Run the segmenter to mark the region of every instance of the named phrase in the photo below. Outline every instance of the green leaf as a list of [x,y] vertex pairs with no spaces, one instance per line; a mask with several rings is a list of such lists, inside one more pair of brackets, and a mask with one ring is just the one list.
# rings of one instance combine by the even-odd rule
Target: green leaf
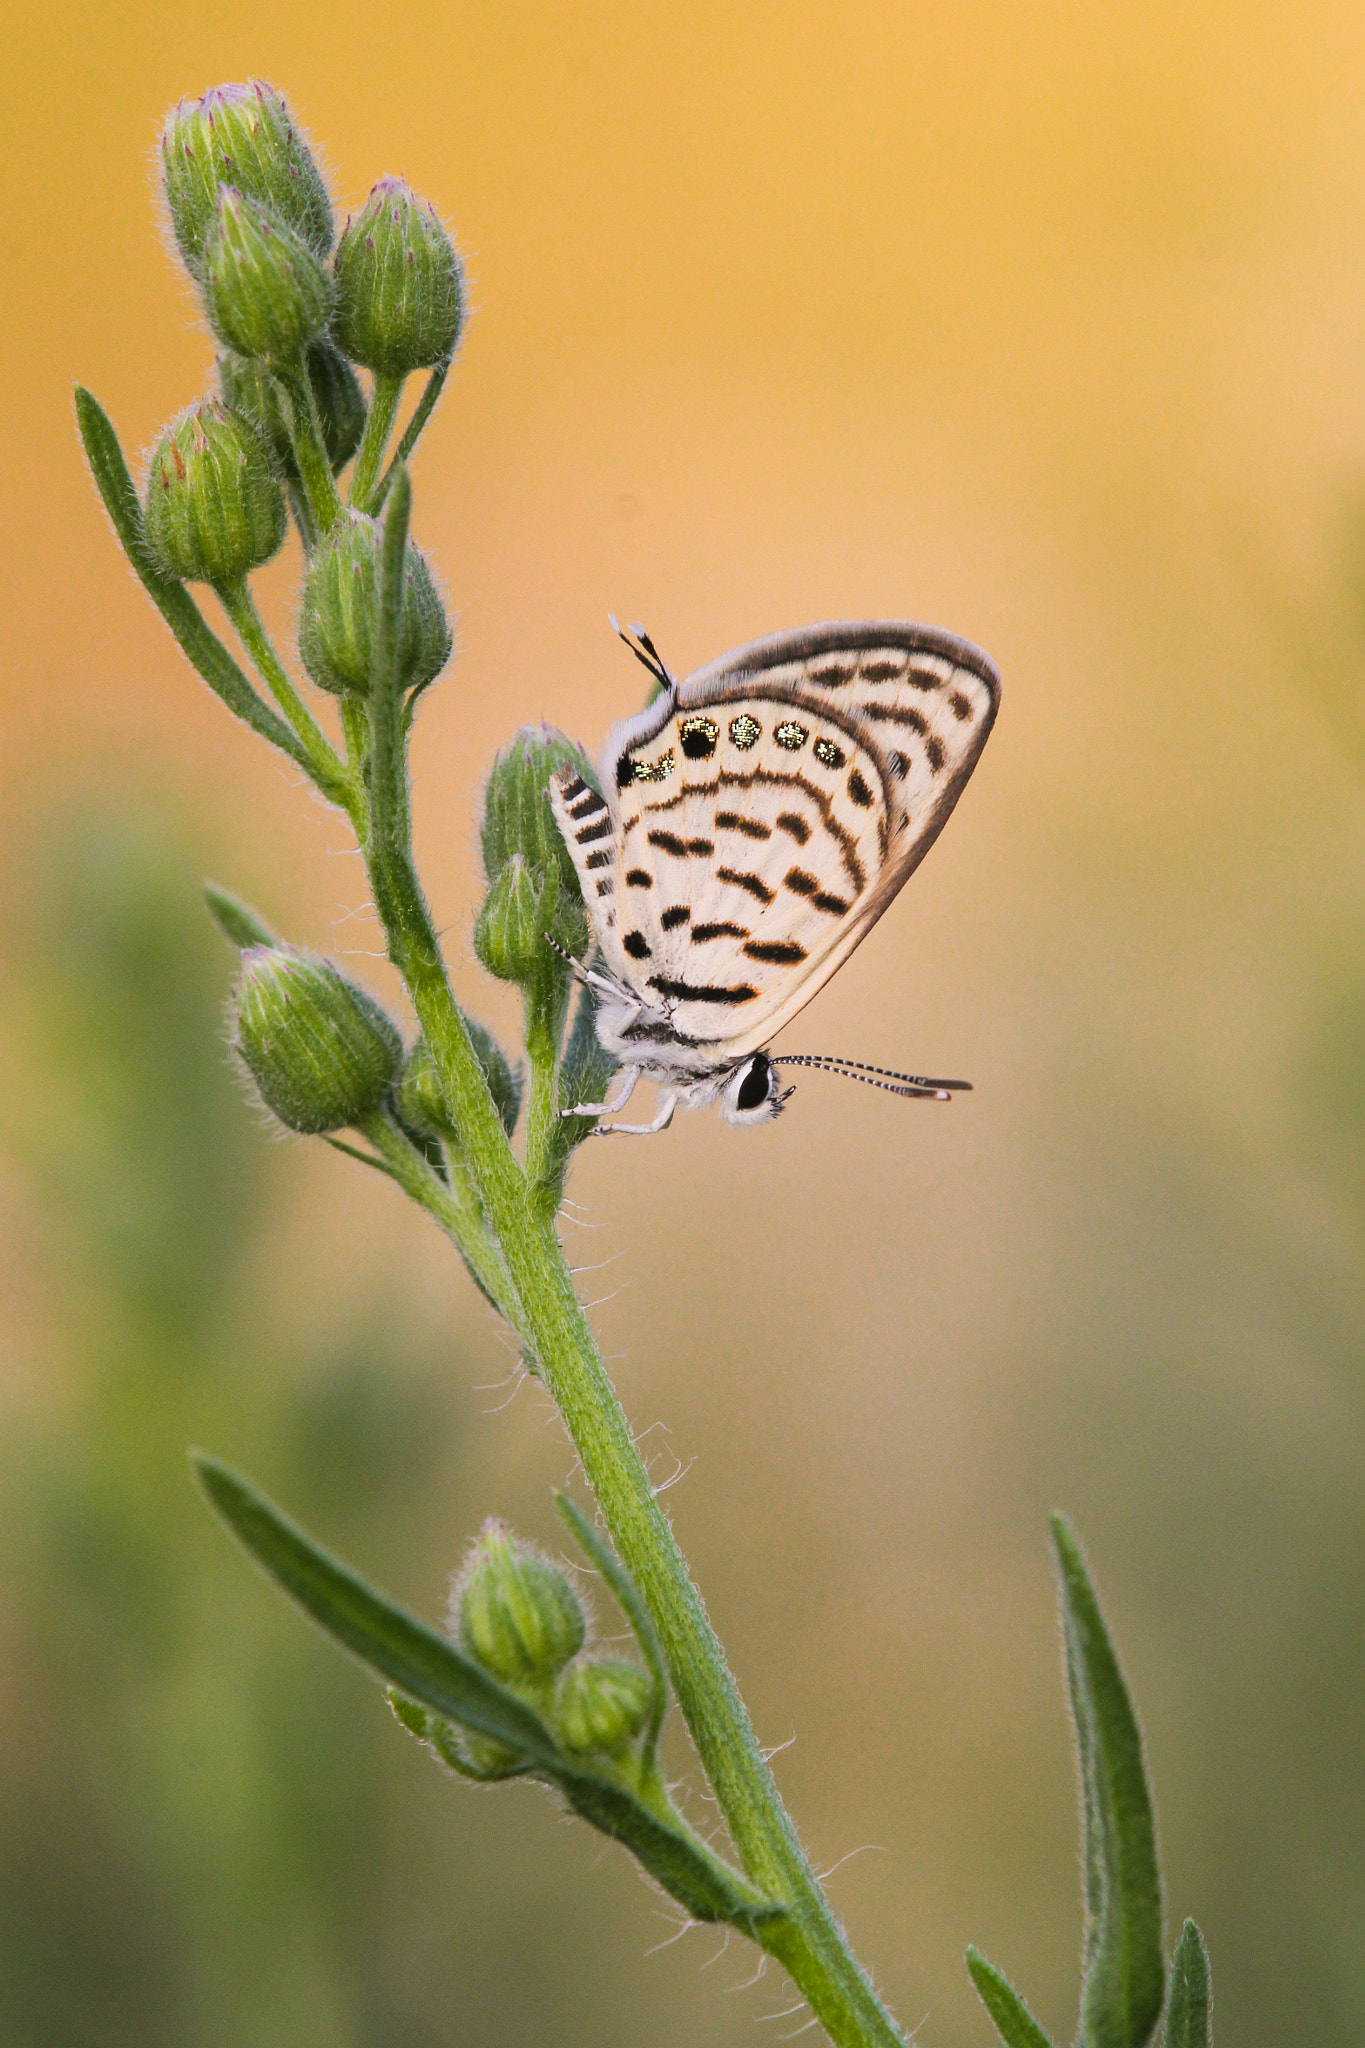
[[203,1452],[191,1456],[209,1500],[260,1566],[322,1629],[390,1685],[390,1702],[409,1731],[435,1743],[454,1768],[462,1768],[420,1710],[503,1743],[525,1758],[525,1767],[557,1786],[574,1812],[631,1849],[650,1874],[697,1920],[731,1923],[749,1932],[783,1912],[697,1839],[670,1807],[654,1811],[614,1769],[579,1766],[559,1750],[550,1731],[531,1708],[449,1641],[382,1597],[312,1541],[242,1478]]
[[1077,1740],[1084,1842],[1086,1924],[1079,2040],[1088,2048],[1143,2048],[1157,2025],[1164,1999],[1161,1897],[1153,1812],[1145,1775],[1140,1734],[1123,1678],[1076,1536],[1061,1514],[1052,1516],[1051,1527],[1059,1576],[1067,1672]]
[[195,1452],[191,1457],[209,1500],[266,1573],[331,1636],[381,1678],[445,1717],[516,1748],[538,1767],[556,1773],[563,1763],[550,1732],[532,1710],[450,1642],[383,1598],[311,1540],[250,1485],[214,1458]]
[[275,935],[254,910],[239,898],[211,881],[205,881],[204,894],[207,906],[219,928],[230,943],[243,950],[255,946],[275,947],[279,943]]
[[645,1754],[653,1754],[667,1706],[667,1688],[663,1661],[654,1627],[635,1585],[608,1544],[567,1493],[556,1491],[554,1497],[558,1510],[578,1542],[608,1584],[635,1635],[654,1683],[654,1703],[644,1735]]
[[233,713],[312,774],[307,752],[288,726],[259,695],[227,649],[209,627],[183,583],[164,574],[153,559],[146,544],[141,507],[112,424],[91,393],[78,384],[75,393],[78,426],[94,480],[128,560],[165,619],[190,663]]
[[966,1965],[974,1985],[1007,2048],[1053,2048],[1049,2038],[1004,1976],[972,1945],[966,1950]]
[[1165,2032],[1165,2048],[1212,2048],[1212,1997],[1209,1958],[1201,1932],[1192,1919],[1187,1919],[1173,1958]]

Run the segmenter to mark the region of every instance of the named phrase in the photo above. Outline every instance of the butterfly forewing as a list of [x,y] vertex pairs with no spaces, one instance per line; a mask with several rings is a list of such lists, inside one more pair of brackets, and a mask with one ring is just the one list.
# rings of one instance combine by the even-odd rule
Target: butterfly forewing
[[566,775],[551,791],[556,815],[575,863],[606,964],[668,1028],[651,1034],[666,1063],[726,1062],[762,1045],[803,1006],[859,941],[937,836],[984,744],[999,698],[995,670],[979,651],[931,629],[880,622],[812,628],[759,641],[700,670],[608,737],[600,764],[602,795]]

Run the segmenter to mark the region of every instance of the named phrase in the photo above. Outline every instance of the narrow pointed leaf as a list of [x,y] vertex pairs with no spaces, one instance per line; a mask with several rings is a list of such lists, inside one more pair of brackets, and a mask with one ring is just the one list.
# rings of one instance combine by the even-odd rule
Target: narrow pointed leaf
[[212,1457],[196,1452],[192,1460],[211,1503],[266,1573],[331,1636],[381,1678],[448,1719],[498,1739],[523,1752],[538,1768],[559,1771],[563,1761],[548,1729],[526,1705],[446,1639],[384,1599],[310,1539],[251,1486]]
[[204,894],[207,906],[223,935],[234,945],[241,949],[256,946],[276,947],[278,943],[276,936],[253,909],[242,900],[213,882],[204,883]]
[[1165,2033],[1165,2048],[1212,2048],[1212,1998],[1210,1969],[1207,1949],[1200,1931],[1193,1919],[1187,1919],[1173,1958]]
[[257,693],[244,672],[206,622],[184,584],[161,571],[146,545],[141,506],[112,424],[92,394],[78,385],[75,394],[78,427],[94,480],[126,556],[192,665],[233,713],[311,772],[308,754],[289,727]]
[[1052,1533],[1059,1575],[1067,1670],[1077,1741],[1085,1849],[1086,1923],[1080,2037],[1086,2048],[1143,2048],[1157,2025],[1164,1999],[1161,1899],[1153,1814],[1136,1718],[1077,1539],[1063,1516],[1052,1516]]
[[1052,2048],[1051,2041],[1005,1977],[972,1945],[966,1950],[966,1965],[972,1981],[1006,2048]]

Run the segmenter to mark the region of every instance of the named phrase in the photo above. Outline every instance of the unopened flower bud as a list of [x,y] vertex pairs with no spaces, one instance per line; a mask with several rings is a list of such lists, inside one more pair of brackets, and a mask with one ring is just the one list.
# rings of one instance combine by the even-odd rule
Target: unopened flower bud
[[261,205],[232,186],[222,186],[205,249],[205,306],[217,338],[241,356],[291,362],[327,324],[331,310],[331,282],[328,272],[304,240]]
[[[335,523],[310,560],[302,598],[299,639],[301,658],[315,683],[334,694],[368,694],[373,680],[373,647],[377,627],[382,534],[378,521],[349,509]],[[399,688],[416,690],[428,684],[446,663],[452,647],[450,627],[424,557],[410,542],[406,548],[402,620],[398,664]]]
[[[358,449],[367,412],[364,396],[353,369],[326,335],[318,335],[308,346],[305,361],[322,429],[325,448],[333,471],[338,473]],[[263,362],[226,351],[219,357],[219,375],[226,404],[245,415],[262,435],[280,473],[293,483],[297,475],[291,439],[278,385]]]
[[481,843],[486,875],[494,883],[509,857],[518,853],[536,870],[555,864],[565,893],[575,901],[581,897],[577,874],[554,820],[548,796],[549,781],[558,768],[568,765],[595,789],[596,773],[582,749],[557,730],[545,725],[523,728],[509,746],[498,753],[485,790]]
[[230,184],[266,206],[276,218],[298,234],[318,257],[325,257],[331,247],[333,228],[330,204],[322,177],[281,96],[271,86],[255,81],[251,85],[231,84],[212,89],[199,100],[184,99],[168,114],[161,137],[164,188],[177,245],[191,275],[202,281],[205,249],[222,184]]
[[210,398],[188,408],[166,427],[150,461],[144,519],[149,546],[161,567],[175,578],[219,584],[235,582],[275,554],[285,536],[287,518],[282,492],[272,470],[265,445],[248,420]]
[[446,362],[454,351],[462,322],[463,284],[460,260],[434,209],[400,178],[386,177],[375,184],[363,209],[342,231],[334,260],[337,340],[349,358],[378,373],[401,377],[416,369]]
[[[406,1125],[422,1134],[457,1139],[431,1052],[424,1038],[419,1036],[407,1055],[397,1091],[398,1112]],[[513,1070],[492,1034],[462,1011],[465,1026],[506,1133],[510,1137],[517,1122],[523,1090],[523,1071],[520,1064]]]
[[535,1548],[514,1537],[499,1520],[485,1522],[452,1595],[452,1617],[461,1645],[494,1676],[511,1686],[540,1687],[548,1685],[583,1645],[586,1623],[580,1602],[565,1575]]
[[399,1031],[375,1001],[328,962],[292,947],[252,947],[242,955],[242,972],[229,1004],[233,1043],[268,1108],[290,1129],[316,1135],[355,1125],[378,1108],[399,1067],[402,1049]]
[[615,1754],[640,1734],[648,1719],[655,1693],[649,1674],[639,1664],[623,1659],[574,1659],[561,1674],[554,1701],[554,1722],[561,1744],[573,1754],[586,1756]]
[[523,989],[561,978],[567,970],[547,941],[552,936],[560,947],[575,958],[581,957],[588,943],[588,927],[581,901],[568,896],[560,884],[558,866],[553,863],[543,871],[532,870],[521,856],[514,854],[502,869],[483,904],[474,929],[475,952],[486,969],[500,979],[518,983]]

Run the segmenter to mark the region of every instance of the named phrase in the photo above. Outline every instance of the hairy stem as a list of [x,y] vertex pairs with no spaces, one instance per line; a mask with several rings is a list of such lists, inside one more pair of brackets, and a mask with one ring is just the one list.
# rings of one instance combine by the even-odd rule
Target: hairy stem
[[303,354],[294,362],[272,364],[273,373],[285,393],[292,448],[314,527],[319,534],[327,534],[342,508],[325,445],[315,397]]
[[351,505],[362,513],[374,510],[371,500],[405,381],[404,377],[376,372],[370,404],[352,478],[349,497]]
[[406,463],[437,402],[451,366],[448,361],[436,366],[432,371],[426,387],[402,437],[394,457],[375,491],[373,504],[367,509],[377,514],[385,501],[397,470]]
[[407,846],[400,717],[392,671],[401,614],[402,566],[410,497],[406,473],[399,470],[386,512],[381,582],[381,636],[372,700],[372,827],[365,851],[376,908],[433,1058],[492,1234],[499,1242],[544,1382],[555,1400],[621,1561],[640,1590],[664,1649],[678,1700],[748,1876],[785,1913],[755,1928],[755,1938],[781,1961],[838,2048],[890,2048],[903,2040],[842,1937],[787,1816],[721,1648],[653,1488],[587,1323],[550,1219],[538,1218],[532,1191],[514,1158],[450,988],[435,930]]
[[230,620],[305,751],[310,774],[322,792],[349,813],[360,830],[360,803],[358,786],[297,691],[270,640],[244,579],[216,587],[218,596]]
[[444,1182],[391,1119],[379,1111],[360,1127],[392,1176],[409,1196],[421,1204],[457,1245],[481,1288],[519,1335],[529,1340],[529,1331],[497,1245],[489,1235],[473,1181],[459,1160],[453,1161],[450,1182]]

